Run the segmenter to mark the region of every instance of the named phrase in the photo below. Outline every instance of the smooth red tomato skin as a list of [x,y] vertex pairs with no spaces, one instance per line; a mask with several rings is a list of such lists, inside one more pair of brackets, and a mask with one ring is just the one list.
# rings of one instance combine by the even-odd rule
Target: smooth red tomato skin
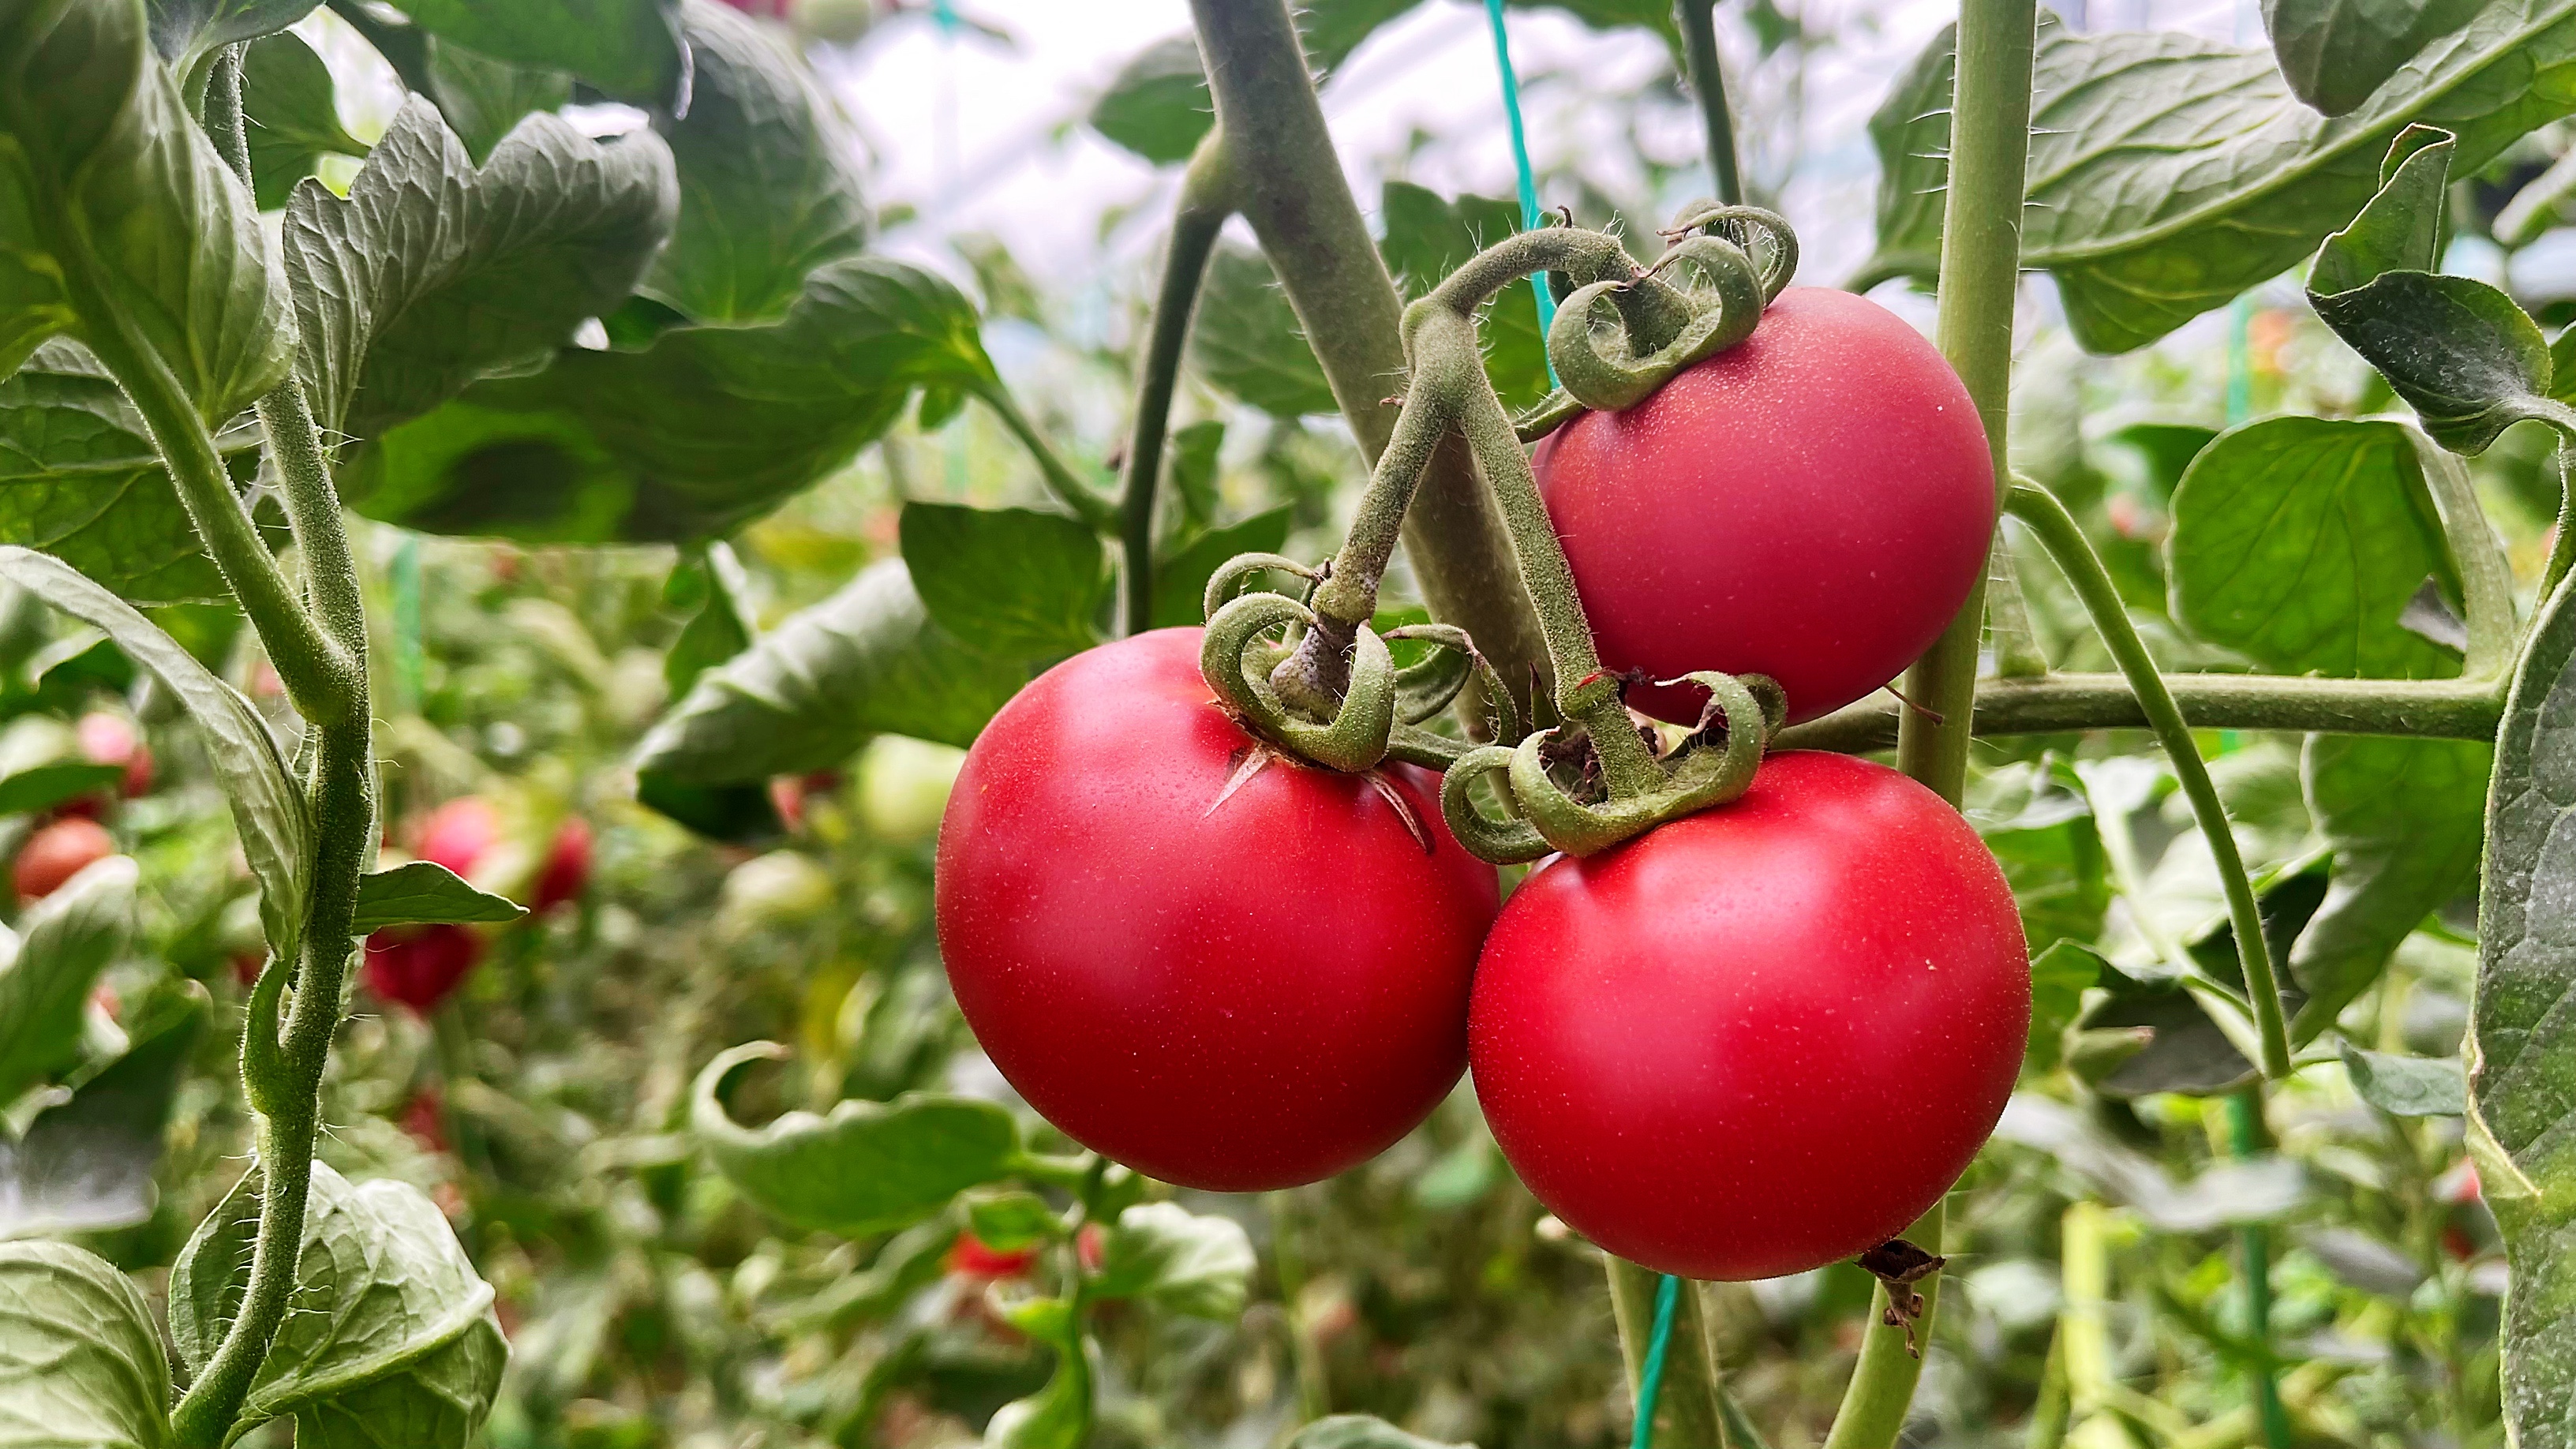
[[559,905],[576,900],[586,891],[591,871],[595,841],[594,830],[583,817],[571,816],[564,819],[550,842],[548,855],[531,889],[529,909],[541,915]]
[[1526,879],[1502,912],[1479,963],[1469,1031],[1474,1085],[1498,1143],[1532,1192],[1570,1226],[1612,1254],[1698,1280],[1776,1277],[1850,1258],[1899,1233],[1948,1189],[1994,1127],[2017,1075],[2030,1019],[2027,949],[2015,904],[1995,859],[1961,817],[1926,788],[1886,767],[1835,755],[1791,751],[1767,760],[1746,796],[1590,858],[1557,860]]
[[[1768,673],[1785,688],[1793,722],[1824,715],[1885,685],[1939,636],[1981,575],[1996,520],[1996,496],[1989,446],[1969,394],[1935,348],[1900,318],[1856,294],[1794,287],[1781,293],[1748,340],[1681,373],[1633,409],[1580,416],[1541,445],[1534,458],[1544,499],[1566,550],[1605,664],[1667,680],[1695,670]],[[1646,687],[1630,691],[1630,704],[1671,721],[1695,722],[1706,692]]]
[[479,961],[485,947],[482,938],[464,925],[440,923],[382,928],[367,938],[361,975],[369,990],[382,999],[398,1002],[426,1016],[458,988]]
[[1278,761],[1218,800],[1254,740],[1216,704],[1198,672],[1199,629],[1159,630],[1081,653],[1030,684],[988,724],[967,758],[940,827],[935,890],[938,934],[957,1003],[995,1065],[1036,1110],[1076,1140],[1151,1177],[1199,1189],[1252,1192],[1316,1181],[1370,1158],[1417,1125],[1454,1085],[1464,1064],[1467,993],[1479,946],[1498,906],[1497,876],[1446,835],[1434,776],[1402,765],[1385,770],[1435,844],[1428,853],[1389,803],[1364,779]]
[[114,840],[104,827],[87,817],[67,816],[40,827],[22,845],[12,864],[13,885],[22,901],[33,901],[50,895],[86,867],[117,852]]

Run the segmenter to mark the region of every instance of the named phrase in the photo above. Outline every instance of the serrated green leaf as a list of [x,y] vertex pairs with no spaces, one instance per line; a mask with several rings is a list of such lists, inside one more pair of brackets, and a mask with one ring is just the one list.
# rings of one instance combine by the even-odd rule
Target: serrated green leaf
[[1242,1311],[1256,1259],[1244,1229],[1231,1218],[1193,1214],[1175,1203],[1152,1203],[1126,1208],[1107,1237],[1102,1264],[1090,1290],[1096,1298],[1142,1298],[1173,1312],[1203,1318],[1228,1319]]
[[[684,559],[672,574],[672,587],[684,587],[698,596],[692,614],[664,658],[664,678],[671,698],[683,698],[700,674],[739,655],[756,641],[757,633],[748,610],[746,577],[730,546],[720,541],[710,544],[700,559]],[[666,599],[673,590],[666,586]]]
[[1289,1440],[1284,1449],[1473,1449],[1472,1445],[1455,1445],[1414,1435],[1372,1415],[1340,1414],[1317,1419],[1303,1427]]
[[643,286],[645,293],[700,322],[740,322],[776,318],[795,303],[809,271],[861,251],[872,227],[857,165],[861,147],[836,103],[776,31],[718,0],[685,0],[681,14],[694,62],[690,105],[684,117],[655,119],[677,162],[681,200],[676,230]]
[[610,309],[630,291],[669,231],[676,194],[668,153],[651,135],[594,143],[551,115],[525,120],[478,169],[433,105],[416,97],[405,104],[342,200],[319,186],[301,188],[289,205],[284,244],[304,343],[300,361],[308,395],[323,428],[369,438],[436,407],[484,376],[542,362],[583,319]]
[[566,72],[615,98],[649,107],[674,100],[686,69],[675,0],[518,0],[498,5],[482,0],[412,0],[401,8],[418,29],[494,59],[522,66]]
[[1112,584],[1101,542],[1087,526],[1065,515],[1021,509],[982,509],[911,501],[901,511],[900,532],[903,560],[933,622],[977,652],[1001,658],[1050,659],[1077,652],[1101,641],[1097,624]]
[[[1520,211],[1516,202],[1465,194],[1453,202],[1407,182],[1389,181],[1382,187],[1382,256],[1407,301],[1420,297],[1479,252],[1519,231]],[[1533,292],[1525,283],[1504,288],[1482,311],[1480,330],[1487,373],[1507,407],[1518,411],[1538,403],[1552,388]]]
[[1193,626],[1204,622],[1204,588],[1216,569],[1235,556],[1250,552],[1276,553],[1285,543],[1294,513],[1293,506],[1283,505],[1229,526],[1208,531],[1178,551],[1156,560],[1151,627]]
[[178,74],[187,74],[199,59],[227,45],[280,33],[316,8],[317,0],[147,0],[151,40],[160,57]]
[[475,163],[480,166],[522,118],[533,113],[555,112],[574,99],[573,77],[563,71],[499,61],[450,41],[434,37],[427,39],[423,49],[429,94]]
[[2466,1111],[2466,1080],[2462,1063],[2456,1058],[2427,1058],[2375,1052],[2357,1048],[2349,1042],[2338,1043],[2340,1054],[2354,1089],[2363,1100],[2394,1116],[2460,1116]]
[[1195,38],[1183,33],[1160,40],[1132,57],[1120,70],[1089,112],[1088,121],[1103,137],[1158,165],[1185,161],[1214,124],[1213,104]]
[[1008,1111],[990,1102],[928,1093],[909,1093],[885,1103],[845,1099],[828,1116],[792,1111],[757,1129],[743,1128],[727,1111],[720,1096],[732,1073],[752,1061],[784,1056],[784,1049],[769,1043],[749,1043],[720,1054],[699,1074],[692,1092],[691,1128],[725,1177],[756,1206],[794,1226],[860,1238],[905,1227],[939,1213],[959,1192],[1009,1176],[1020,1157],[1019,1129]]
[[93,863],[35,906],[25,918],[14,958],[0,969],[0,1105],[80,1060],[83,1012],[96,979],[124,951],[132,929],[138,868],[130,857],[114,856]]
[[[282,378],[289,360],[285,288],[261,238],[254,200],[191,117],[169,72],[147,44],[142,0],[21,0],[0,13],[0,373],[12,369],[46,336],[65,331],[89,340],[114,334],[160,362],[209,424],[226,421]],[[88,277],[84,300],[76,301],[57,280],[69,273]]]
[[1338,407],[1321,367],[1305,341],[1298,320],[1267,260],[1254,248],[1222,242],[1211,255],[1193,321],[1189,354],[1192,365],[1211,385],[1273,416],[1287,418],[1332,412]]
[[368,148],[345,131],[337,110],[333,77],[324,62],[300,36],[285,31],[253,41],[242,52],[241,88],[244,128],[258,206],[265,211],[283,207],[297,182],[313,174],[322,155],[365,156]]
[[190,981],[137,1016],[129,1049],[76,1088],[70,1099],[40,1112],[17,1143],[0,1142],[0,1238],[98,1231],[142,1223],[151,1216],[158,1196],[154,1178],[172,1105],[210,1022],[211,1000],[203,987]]
[[2477,7],[2459,0],[2263,0],[2263,21],[2285,80],[2304,103],[2331,117],[2355,110],[2432,39],[2466,23]]
[[311,825],[303,795],[290,779],[274,738],[260,714],[241,695],[212,674],[173,639],[130,606],[57,559],[21,548],[0,546],[0,577],[27,589],[52,606],[105,631],[130,659],[162,681],[204,733],[217,775],[225,788],[246,860],[261,887],[261,915],[271,948],[290,960],[299,945],[306,909]]
[[700,675],[689,694],[647,733],[633,757],[639,774],[685,786],[730,785],[833,767],[873,734],[890,733],[965,747],[1029,676],[1025,666],[976,654],[931,621],[900,560],[873,565],[835,595],[792,616],[739,656]]
[[[130,600],[151,603],[223,597],[226,593],[130,401],[86,350],[66,337],[44,342],[15,374],[0,380],[0,542],[44,549]],[[258,463],[259,433],[253,419],[217,433],[217,446],[240,484],[252,482]]]
[[161,1340],[143,1295],[122,1273],[95,1255],[67,1244],[37,1241],[0,1244],[0,1449],[161,1449],[170,1442],[167,1423],[171,1377]]
[[504,923],[526,915],[525,908],[501,896],[481,891],[443,866],[424,859],[369,873],[360,878],[352,933],[361,936],[389,926],[437,923]]
[[901,262],[865,255],[826,265],[807,278],[804,294],[784,320],[764,326],[673,326],[636,351],[566,350],[533,376],[489,379],[366,446],[343,470],[344,491],[361,513],[416,529],[560,542],[691,541],[726,533],[829,474],[898,419],[912,388],[937,385],[978,392],[998,385],[980,341],[973,307],[948,282]]
[[[419,1189],[388,1179],[353,1185],[325,1163],[312,1163],[302,1248],[286,1312],[241,1410],[244,1426],[293,1415],[300,1442],[465,1449],[496,1394],[507,1351],[493,1310],[494,1290],[479,1277],[443,1214]],[[247,1286],[262,1177],[255,1166],[198,1227],[172,1269],[169,1288],[171,1340],[192,1373],[202,1369],[238,1308]]]
[[2576,1437],[2566,1406],[2576,1401],[2576,1130],[2576,1059],[2566,1048],[2569,1012],[2576,1009],[2576,796],[2576,590],[2562,586],[2540,614],[2508,697],[2488,804],[2488,846],[2479,917],[2479,968],[2465,1052],[2469,1086],[2468,1133],[2484,1196],[2502,1231],[2511,1275],[2501,1326],[2504,1423],[2522,1449],[2569,1449]]
[[[2394,137],[2412,122],[2443,127],[2460,137],[2456,168],[2473,172],[2527,131],[2576,109],[2576,0],[2489,0],[2467,24],[2430,42],[2354,112],[2328,122],[2294,96],[2267,47],[2243,48],[2167,31],[2076,31],[2047,20],[2039,37],[2022,265],[2054,273],[2076,338],[2096,353],[2140,346],[2297,264],[2377,190],[2379,164]],[[1900,85],[1872,127],[1882,163],[1878,249],[1861,281],[1907,274],[1928,280],[1936,267],[1949,131],[1941,52],[1954,42],[1946,31]]]

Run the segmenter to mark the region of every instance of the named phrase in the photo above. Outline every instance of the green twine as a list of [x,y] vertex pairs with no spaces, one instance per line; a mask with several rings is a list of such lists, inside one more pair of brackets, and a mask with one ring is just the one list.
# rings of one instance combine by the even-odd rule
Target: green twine
[[1667,1273],[1661,1277],[1656,1298],[1655,1318],[1639,1380],[1632,1449],[1650,1449],[1653,1437],[1653,1426],[1666,1359],[1678,1305],[1680,1279]]
[[[1527,143],[1515,71],[1511,61],[1502,0],[1486,0],[1515,165],[1517,188],[1524,230],[1537,230],[1542,220]],[[1550,332],[1556,307],[1544,273],[1531,277],[1542,340]],[[1547,365],[1551,386],[1557,382],[1552,360]]]

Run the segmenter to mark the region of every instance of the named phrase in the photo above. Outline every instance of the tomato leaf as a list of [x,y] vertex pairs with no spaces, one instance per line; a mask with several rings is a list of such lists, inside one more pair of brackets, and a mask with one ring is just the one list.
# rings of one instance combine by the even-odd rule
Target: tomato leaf
[[1049,1297],[1023,1300],[1003,1306],[1002,1316],[1011,1327],[1054,1350],[1055,1365],[1045,1385],[1035,1394],[1005,1404],[991,1415],[982,1441],[983,1449],[1080,1449],[1090,1440],[1095,1412],[1095,1388],[1081,1319],[1067,1299]]
[[[494,1290],[480,1278],[445,1217],[421,1190],[391,1179],[352,1184],[325,1163],[313,1162],[302,1246],[288,1308],[242,1407],[242,1426],[293,1416],[297,1442],[346,1449],[383,1444],[465,1449],[492,1404],[508,1353],[493,1308]],[[171,1340],[191,1372],[201,1371],[238,1309],[247,1288],[263,1173],[254,1166],[197,1228],[173,1267],[169,1287]]]
[[[2458,134],[2457,169],[2475,171],[2528,131],[2576,108],[2576,90],[2561,79],[2576,62],[2576,0],[2488,0],[2470,21],[2433,41],[2351,113],[2328,123],[2294,95],[2267,48],[2243,48],[2167,31],[2076,32],[2051,20],[2040,28],[2022,264],[2054,273],[2076,338],[2092,352],[2126,352],[2296,265],[2372,195],[2389,143],[2412,122],[2442,127]],[[1893,93],[1871,127],[1882,165],[1877,252],[1856,283],[1935,274],[1949,144],[1946,52],[1955,40],[1946,30]]]
[[642,287],[646,294],[701,322],[737,322],[776,318],[796,303],[806,276],[816,267],[860,252],[871,227],[856,160],[863,149],[833,99],[820,88],[811,71],[768,26],[716,0],[688,0],[681,14],[694,65],[690,103],[684,116],[656,115],[656,127],[669,144],[678,169],[681,198],[676,228]]
[[2317,916],[2285,958],[2292,978],[2309,994],[2291,1024],[2292,1041],[2303,1044],[2321,1033],[2376,980],[2395,950],[2432,912],[2473,886],[2483,845],[2483,807],[2492,747],[2482,742],[2318,735],[2309,737],[2302,755],[2303,789],[2315,824],[2334,849],[2333,884]]
[[1160,40],[1134,55],[1120,70],[1088,114],[1089,124],[1105,138],[1156,165],[1186,161],[1213,125],[1213,103],[1195,38],[1183,33]]
[[[47,0],[0,12],[0,374],[12,370],[49,334],[66,331],[82,337],[111,328],[160,361],[209,423],[227,420],[283,377],[289,358],[285,289],[262,240],[253,199],[190,116],[172,78],[147,44],[140,0],[74,4]],[[85,273],[95,281],[94,315],[82,315],[56,279],[68,273]]]
[[2392,1115],[2414,1117],[2464,1115],[2466,1108],[2466,1080],[2463,1065],[2457,1058],[2427,1058],[2363,1050],[2346,1041],[2339,1043],[2339,1051],[2354,1091],[2365,1101]]
[[671,697],[683,698],[700,673],[739,655],[756,641],[758,635],[749,611],[747,578],[731,547],[720,541],[711,543],[699,558],[683,558],[666,584],[665,601],[694,609],[664,658],[664,678]]
[[501,896],[482,891],[443,866],[422,859],[360,877],[352,933],[361,936],[388,926],[435,923],[503,923],[526,915],[525,908]]
[[2263,0],[2262,15],[2280,70],[2294,93],[2306,104],[2329,116],[2341,116],[2359,107],[2431,40],[2461,26],[2475,13],[2475,4],[2451,0]]
[[617,99],[651,107],[677,99],[687,73],[676,4],[669,0],[517,0],[498,6],[479,0],[409,0],[402,12],[421,30],[494,59],[518,65],[567,72]]
[[485,375],[544,361],[582,319],[612,308],[627,295],[668,233],[677,192],[667,151],[649,135],[596,144],[552,116],[524,121],[478,169],[432,104],[416,97],[405,104],[342,200],[318,185],[299,189],[288,208],[285,248],[305,344],[301,357],[307,391],[322,426],[369,438],[434,408]]
[[88,866],[28,912],[14,956],[0,971],[0,1104],[81,1060],[85,1005],[98,978],[125,950],[133,927],[137,866],[130,857],[112,856]]
[[2502,1232],[2511,1275],[2501,1330],[2504,1426],[2524,1449],[2569,1449],[2576,1439],[2565,1409],[2576,1390],[2576,1162],[2576,1061],[2565,1048],[2563,1021],[2576,977],[2576,841],[2576,692],[2576,592],[2562,586],[2540,614],[2508,697],[2488,805],[2489,840],[2479,918],[2479,965],[2466,1052],[2469,1089],[2468,1135],[2485,1198]]
[[[2067,764],[2054,759],[2039,763],[2007,765],[1982,775],[1966,814],[2003,867],[2021,909],[2027,938],[2034,943],[2094,940],[2101,932],[2112,894],[2106,858],[2083,780]],[[2059,1023],[2045,1032],[2052,1061]],[[2042,1041],[2041,1025],[2035,1016],[2032,1041]]]
[[102,1258],[65,1242],[0,1242],[0,1303],[9,1307],[0,1320],[0,1446],[21,1449],[73,1444],[83,1449],[161,1449],[168,1444],[169,1368],[150,1307],[134,1284]]
[[901,262],[862,255],[819,268],[785,319],[761,326],[672,326],[635,351],[566,350],[533,375],[485,379],[443,405],[373,440],[343,470],[344,489],[361,513],[411,528],[561,542],[688,541],[724,534],[827,475],[895,422],[914,387],[944,386],[975,392],[998,386],[970,304],[947,281]]
[[[151,603],[220,597],[225,592],[130,401],[85,348],[65,337],[45,341],[16,373],[0,380],[0,542],[43,548],[131,601]],[[216,435],[217,446],[239,483],[246,485],[255,477],[260,437],[255,419],[245,416]]]
[[1179,550],[1156,560],[1150,627],[1193,626],[1203,623],[1205,586],[1216,569],[1235,556],[1249,552],[1275,552],[1285,544],[1295,510],[1286,504],[1231,525],[1206,532]]
[[[1486,247],[1508,238],[1521,228],[1518,203],[1462,193],[1453,203],[1424,188],[1389,180],[1380,193],[1384,230],[1380,250],[1402,296],[1409,301],[1421,296]],[[1506,407],[1519,411],[1535,404],[1553,388],[1532,291],[1525,283],[1504,288],[1484,309],[1480,331],[1487,371]]]
[[198,60],[227,45],[279,34],[316,8],[316,0],[146,0],[150,33],[155,49],[176,74],[188,74]]
[[977,1240],[998,1252],[1012,1252],[1062,1237],[1064,1225],[1043,1198],[1022,1188],[1002,1191],[971,1193],[967,1199],[967,1221]]
[[0,1142],[0,1238],[99,1231],[142,1223],[152,1216],[157,1196],[154,1178],[173,1101],[209,1025],[211,1002],[203,987],[189,981],[137,1015],[128,1049],[76,1088],[69,1099],[39,1113],[16,1144]]
[[2108,1201],[2130,1207],[2155,1228],[2170,1233],[2200,1233],[2225,1224],[2268,1221],[2293,1210],[2306,1196],[2305,1176],[2297,1162],[2277,1156],[2214,1165],[2178,1184],[2155,1160],[2112,1139],[2068,1105],[2031,1093],[2017,1093],[2008,1103],[1994,1135],[1999,1139],[2036,1149]]
[[1240,1314],[1247,1299],[1249,1278],[1257,1263],[1245,1230],[1231,1218],[1193,1214],[1175,1203],[1152,1203],[1126,1208],[1106,1238],[1101,1268],[1092,1285],[1093,1296],[1104,1299],[1138,1298],[1184,1315],[1221,1320]]
[[692,1090],[691,1128],[725,1177],[751,1202],[788,1224],[856,1238],[892,1231],[931,1217],[964,1190],[1007,1177],[1020,1159],[1019,1129],[1008,1111],[991,1102],[929,1093],[908,1093],[889,1102],[843,1100],[826,1116],[794,1110],[757,1129],[744,1128],[729,1115],[721,1095],[730,1076],[749,1062],[784,1055],[776,1045],[757,1041],[720,1053],[699,1075]]
[[1414,1435],[1372,1415],[1338,1414],[1318,1419],[1302,1427],[1286,1444],[1283,1449],[1468,1449]]
[[933,621],[975,651],[1001,658],[1051,659],[1077,652],[1100,641],[1098,623],[1112,583],[1100,539],[1087,527],[1066,515],[1021,509],[982,509],[911,501],[901,510],[900,535],[905,565]]
[[363,157],[369,148],[346,133],[338,114],[333,79],[325,63],[300,36],[284,31],[251,42],[243,51],[241,85],[244,126],[257,204],[264,211],[283,207],[298,180],[313,175],[318,158],[327,155]]
[[2308,297],[2320,318],[2376,368],[2419,415],[2428,434],[2454,453],[2482,453],[2512,422],[2564,412],[2550,400],[2555,363],[2539,327],[2502,291],[2472,278],[2434,274],[2448,236],[2443,206],[2454,142],[2447,132],[2412,125],[2393,142],[2379,190],[2349,226],[2326,239],[2310,272]]
[[215,772],[225,789],[246,860],[261,889],[261,915],[269,943],[278,954],[292,960],[305,921],[312,824],[301,792],[290,779],[276,741],[262,717],[239,693],[218,679],[172,638],[124,602],[57,559],[21,548],[0,546],[0,578],[30,590],[48,604],[105,631],[131,660],[158,678],[204,732]]
[[640,776],[681,786],[729,785],[834,767],[873,734],[892,733],[964,747],[1029,676],[1025,666],[976,654],[931,620],[902,563],[890,560],[872,566],[833,596],[792,616],[740,655],[699,675],[689,694],[647,733],[633,759]]
[[1209,384],[1266,413],[1285,418],[1334,412],[1338,407],[1321,367],[1303,337],[1301,327],[1268,261],[1254,248],[1223,241],[1211,255],[1192,325],[1189,355],[1193,366]]
[[522,118],[532,113],[556,111],[573,100],[574,78],[562,71],[495,60],[451,41],[430,37],[422,47],[429,94],[474,161],[480,166]]

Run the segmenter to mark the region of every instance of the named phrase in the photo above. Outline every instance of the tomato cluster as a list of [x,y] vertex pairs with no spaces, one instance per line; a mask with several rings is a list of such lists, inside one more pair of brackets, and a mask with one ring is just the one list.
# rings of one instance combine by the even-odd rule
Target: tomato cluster
[[[1765,760],[1745,795],[1596,854],[1544,862],[1500,905],[1496,874],[1448,835],[1428,772],[1392,763],[1356,776],[1296,762],[1247,731],[1199,675],[1200,630],[1166,629],[1086,651],[1044,674],[994,717],[968,755],[940,831],[937,928],[958,1005],[998,1069],[1033,1107],[1074,1140],[1150,1175],[1190,1187],[1248,1192],[1312,1181],[1363,1161],[1418,1125],[1467,1067],[1498,1144],[1530,1190],[1567,1224],[1618,1256],[1692,1278],[1767,1278],[1858,1256],[1899,1234],[1947,1191],[1992,1129],[2018,1072],[2030,1015],[2027,944],[2001,868],[1953,807],[1894,769],[1839,755],[1792,751]],[[1795,718],[1813,718],[1876,690],[1932,642],[1974,588],[1995,520],[1993,472],[1975,409],[1937,352],[1884,309],[1847,294],[1789,290],[1746,343],[1699,364],[1626,413],[1584,415],[1542,445],[1535,463],[1607,664],[1633,679],[1631,706],[1677,722],[1698,718],[1700,691],[1651,683],[1708,667],[1776,678]]]

